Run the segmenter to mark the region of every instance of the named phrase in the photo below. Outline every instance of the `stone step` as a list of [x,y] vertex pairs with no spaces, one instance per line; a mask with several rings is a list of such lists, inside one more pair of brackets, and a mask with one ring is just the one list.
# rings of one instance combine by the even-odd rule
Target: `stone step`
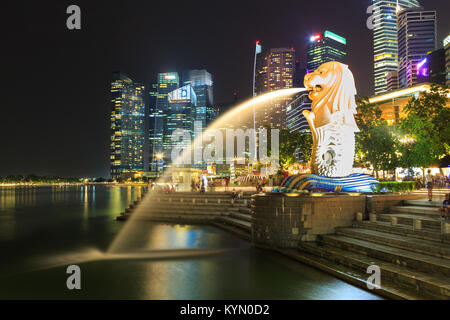
[[249,214],[251,214],[251,209],[246,207],[240,207],[239,210],[240,213]]
[[414,230],[412,226],[400,225],[392,226],[390,222],[376,221],[378,222],[362,221],[360,222],[354,222],[353,225],[355,227],[371,230],[379,231],[392,234],[399,235],[410,238],[432,241],[437,243],[441,243],[450,244],[450,234],[443,234],[439,232],[434,232],[426,230]]
[[146,210],[140,210],[139,215],[152,214],[177,214],[181,215],[186,214],[191,214],[207,216],[208,215],[223,215],[228,214],[229,210],[226,208],[212,210],[207,208],[203,208],[189,207],[180,208],[162,207],[158,208],[153,206]]
[[336,234],[377,243],[418,253],[432,256],[445,259],[450,259],[450,245],[421,239],[408,238],[403,236],[365,229],[353,228],[336,228]]
[[246,230],[241,229],[243,228],[236,227],[232,225],[222,223],[217,221],[213,221],[212,224],[213,225],[219,228],[236,235],[245,240],[250,241],[251,239],[251,233]]
[[422,272],[450,277],[450,262],[449,260],[428,256],[421,255],[407,250],[391,247],[363,240],[356,239],[341,235],[325,235],[320,237],[320,241],[321,243],[368,256],[377,259],[393,263],[414,270]]
[[233,218],[239,219],[244,221],[251,222],[252,220],[252,218],[250,214],[240,213],[231,212],[229,216]]
[[243,220],[227,216],[221,216],[216,218],[216,221],[220,223],[229,225],[240,228],[241,229],[248,232],[249,234],[251,231],[251,223],[247,221],[243,221]]
[[[386,290],[393,291],[402,296],[408,299],[450,299],[450,278],[437,275],[430,275],[422,272],[409,270],[396,264],[373,258],[362,254],[351,252],[327,245],[322,246],[312,242],[301,242],[300,249],[310,254],[344,266],[353,270],[363,279],[368,279],[369,275],[367,272],[367,268],[372,265],[376,265],[380,268],[381,276],[381,287]],[[351,274],[354,272],[347,272]]]
[[440,207],[442,203],[442,201],[438,201],[436,200],[429,202],[431,201],[425,200],[405,200],[404,203],[405,205],[410,206],[430,207]]
[[391,222],[392,217],[397,217],[398,224],[402,225],[413,226],[414,220],[418,219],[421,220],[423,229],[432,231],[436,232],[440,232],[441,228],[442,220],[438,217],[427,217],[422,215],[408,214],[377,214],[377,220],[385,222]]
[[[434,188],[433,191],[433,195],[438,195],[436,194],[442,195],[440,194],[446,195],[444,194],[450,193],[450,188]],[[428,194],[428,190],[426,189],[419,189],[421,190],[416,190],[412,191],[413,194],[417,194],[426,195]]]
[[226,204],[230,204],[246,206],[251,200],[242,199],[238,200],[234,200],[230,198],[226,198],[204,197],[170,197],[168,196],[164,197],[156,196],[151,199],[152,202],[168,202],[170,201],[174,203],[193,203],[194,200],[196,204],[197,203],[207,203]]
[[181,210],[188,210],[209,211],[207,210],[215,211],[228,212],[226,211],[235,212],[239,212],[240,207],[228,205],[208,204],[204,204],[182,203],[153,203],[143,208],[147,211],[155,211],[163,209],[164,210],[170,210],[174,211]]
[[390,208],[390,212],[393,213],[402,213],[415,214],[422,215],[426,217],[440,217],[440,215],[438,211],[438,208],[429,206],[394,206]]

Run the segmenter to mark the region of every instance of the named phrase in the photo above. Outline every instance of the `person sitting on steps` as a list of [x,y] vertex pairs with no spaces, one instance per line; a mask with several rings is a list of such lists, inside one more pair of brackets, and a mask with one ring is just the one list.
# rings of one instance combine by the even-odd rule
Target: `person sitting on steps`
[[448,193],[445,195],[445,199],[442,203],[442,205],[439,209],[440,214],[442,218],[447,219],[449,219],[450,217],[450,193]]

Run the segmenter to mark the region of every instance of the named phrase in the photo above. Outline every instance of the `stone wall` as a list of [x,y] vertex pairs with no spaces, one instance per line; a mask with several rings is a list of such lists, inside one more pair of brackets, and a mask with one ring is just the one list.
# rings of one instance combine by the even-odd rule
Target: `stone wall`
[[419,195],[407,194],[390,194],[388,195],[379,195],[367,196],[368,204],[369,208],[368,209],[369,212],[383,213],[387,213],[390,207],[394,206],[398,206],[402,205],[404,200],[413,200],[421,198]]
[[275,193],[254,195],[252,199],[252,244],[259,246],[283,248],[297,248],[299,241],[315,241],[318,235],[334,233],[336,227],[350,226],[354,220],[357,212],[367,213],[376,211],[385,212],[389,206],[398,205],[404,200],[415,196],[393,195],[376,195],[372,196],[360,195],[317,195],[317,196]]

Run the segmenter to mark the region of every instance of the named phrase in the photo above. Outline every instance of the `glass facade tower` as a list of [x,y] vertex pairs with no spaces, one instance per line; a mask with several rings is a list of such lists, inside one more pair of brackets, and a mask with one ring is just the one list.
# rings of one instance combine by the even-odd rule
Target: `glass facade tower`
[[143,172],[146,168],[146,155],[145,148],[146,144],[145,109],[145,86],[141,84],[136,83],[123,73],[115,71],[111,85],[111,119],[110,174],[112,179],[116,179],[120,177],[130,177],[139,172]]
[[398,71],[398,59],[397,20],[396,15],[401,9],[419,7],[421,6],[417,0],[373,0],[374,10],[374,27],[373,31],[374,51],[374,77],[375,93],[376,95],[385,93],[387,90],[387,81],[386,77],[389,72]]
[[[266,56],[261,56],[257,62],[255,88],[255,94],[260,94],[266,92],[274,91],[287,88],[293,88],[294,84],[295,66],[295,49],[291,48],[271,48]],[[256,127],[260,127],[269,126],[274,129],[281,129],[285,127],[286,123],[286,105],[291,99],[280,99],[268,103],[256,109]],[[249,124],[248,127],[253,127],[253,124]]]
[[206,70],[190,70],[182,73],[182,79],[183,85],[191,85],[194,92],[196,96],[196,100],[195,121],[202,121],[202,128],[205,129],[216,119],[218,113],[216,108],[213,105],[213,86],[212,75]]
[[150,92],[153,98],[149,100],[152,108],[150,112],[150,129],[149,131],[150,135],[149,140],[150,150],[149,154],[150,160],[150,170],[158,175],[162,172],[164,161],[170,158],[170,154],[166,154],[164,148],[164,140],[166,135],[167,125],[167,116],[169,113],[169,93],[175,90],[179,87],[180,80],[177,72],[170,72],[166,73],[159,73],[156,88],[153,86]]
[[417,74],[420,69],[421,64],[427,62],[427,54],[436,50],[437,41],[436,36],[436,11],[423,11],[418,7],[413,9],[406,9],[399,12],[397,17],[398,29],[398,53],[399,67],[398,71],[399,83],[399,88],[403,88],[412,86],[418,83]]
[[347,52],[347,43],[346,39],[330,31],[327,30],[323,33],[316,34],[310,37],[310,42],[307,49],[307,73],[311,72],[315,70],[322,64],[331,61],[336,61],[344,63],[346,58]]

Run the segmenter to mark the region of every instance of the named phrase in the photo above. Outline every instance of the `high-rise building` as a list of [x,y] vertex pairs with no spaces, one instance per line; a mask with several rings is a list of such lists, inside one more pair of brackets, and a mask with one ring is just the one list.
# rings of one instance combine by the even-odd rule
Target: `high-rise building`
[[213,84],[212,75],[206,70],[189,70],[182,73],[182,81],[183,85],[191,85],[195,93],[196,97],[196,109],[194,114],[195,118],[195,121],[201,121],[203,130],[205,129],[216,119],[218,114],[217,109],[213,104],[214,103],[213,94]]
[[426,55],[416,66],[417,81],[418,83],[427,82],[436,84],[445,85],[446,83],[446,77],[445,54],[445,49],[441,48]]
[[[287,88],[293,88],[294,84],[295,64],[295,50],[292,48],[272,48],[264,58],[261,58],[261,64],[258,70],[258,74],[257,83],[260,84],[256,93],[260,94],[264,92],[269,92]],[[277,99],[273,101],[257,108],[256,117],[257,127],[261,127],[268,126],[279,129],[284,128],[286,123],[286,105],[291,99]]]
[[331,61],[336,61],[344,63],[346,58],[347,52],[347,42],[345,38],[334,33],[330,31],[326,30],[325,32],[316,34],[310,37],[310,42],[307,48],[307,60],[306,64],[308,73],[313,71],[317,69],[321,64]]
[[166,154],[164,148],[164,142],[166,130],[167,117],[169,109],[169,101],[168,97],[169,93],[177,89],[180,82],[178,72],[169,72],[167,73],[159,73],[156,88],[156,94],[154,86],[151,92],[155,99],[154,106],[150,112],[150,131],[149,144],[151,149],[149,153],[150,161],[150,170],[158,175],[162,172],[164,161],[170,159],[170,154]]
[[164,163],[164,166],[168,166],[170,162],[171,151],[177,144],[177,142],[172,141],[172,135],[175,130],[180,129],[187,130],[193,138],[194,130],[194,125],[197,102],[197,98],[192,85],[188,84],[173,91],[168,94],[168,101],[169,105],[167,110],[165,119],[166,119],[163,143],[163,153],[167,156]]
[[213,104],[213,86],[212,75],[205,70],[189,70],[181,73],[181,77],[177,72],[161,73],[158,76],[158,83],[152,86],[150,93],[150,128],[149,132],[150,148],[150,170],[155,175],[159,176],[165,168],[169,166],[171,162],[171,153],[176,143],[171,140],[172,134],[176,129],[183,129],[190,132],[192,140],[202,132],[194,132],[194,122],[197,121],[201,122],[201,127],[203,131],[215,120],[218,114],[217,108]]
[[397,90],[399,86],[398,81],[398,71],[390,71],[386,76],[386,85],[387,83],[386,91],[389,92],[395,90]]
[[445,57],[446,75],[446,85],[449,86],[450,86],[450,34],[444,39],[443,44],[443,45],[445,52]]
[[[154,83],[149,86],[148,92],[149,96],[148,102],[149,108],[149,164],[149,171],[153,173],[157,173],[157,164],[156,149],[160,142],[163,138],[163,134],[162,130],[157,133],[156,128],[159,126],[156,124],[161,123],[159,127],[162,127],[162,120],[163,116],[162,111],[156,108],[156,103],[158,95],[158,83]],[[162,143],[160,147],[162,150]]]
[[436,48],[437,43],[436,36],[436,11],[422,11],[420,7],[400,10],[397,15],[398,41],[398,60],[399,66],[398,70],[399,84],[399,88],[403,88],[411,86],[418,83],[417,74],[419,64],[426,59],[427,54],[433,52]]
[[132,177],[146,170],[147,158],[146,147],[145,104],[145,86],[141,84],[136,83],[123,73],[119,72],[114,72],[111,84],[111,136],[110,159],[111,166],[110,173],[112,179],[116,179],[120,177]]
[[375,93],[376,95],[384,93],[387,91],[387,82],[386,77],[389,72],[398,70],[398,60],[397,21],[396,17],[397,11],[406,8],[420,7],[418,0],[373,0],[374,10],[374,27],[373,31],[374,51],[374,71]]
[[302,113],[305,110],[311,111],[311,101],[308,97],[308,93],[301,92],[298,96],[294,98],[292,102],[287,105],[286,111],[287,123],[287,127],[291,133],[297,131],[301,132],[306,132],[310,130],[309,124],[305,118]]

